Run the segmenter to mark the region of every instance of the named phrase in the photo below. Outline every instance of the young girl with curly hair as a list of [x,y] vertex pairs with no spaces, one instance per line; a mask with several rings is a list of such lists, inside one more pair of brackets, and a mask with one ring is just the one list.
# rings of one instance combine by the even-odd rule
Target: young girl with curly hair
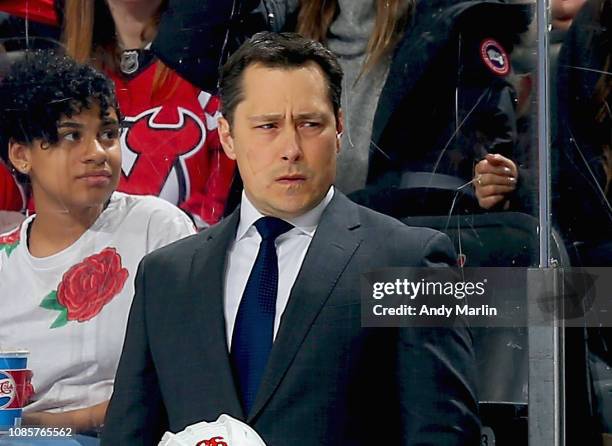
[[33,52],[15,63],[7,77],[0,84],[0,130],[9,142],[0,148],[2,160],[29,182],[36,205],[36,214],[30,216],[14,231],[0,235],[0,348],[26,348],[30,353],[28,365],[33,372],[33,396],[24,411],[24,423],[41,426],[71,426],[78,432],[91,430],[102,424],[122,346],[137,266],[142,257],[155,249],[195,232],[191,220],[176,207],[156,197],[144,197],[115,192],[120,177],[121,153],[119,142],[120,116],[112,81],[92,67],[46,52]]

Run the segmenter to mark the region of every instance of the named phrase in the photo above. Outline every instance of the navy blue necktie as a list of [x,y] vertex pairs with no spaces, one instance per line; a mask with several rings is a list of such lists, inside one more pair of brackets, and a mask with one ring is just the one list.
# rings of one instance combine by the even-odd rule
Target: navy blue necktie
[[255,222],[255,226],[262,238],[257,257],[247,282],[237,314],[232,337],[231,348],[231,358],[233,369],[244,410],[248,414],[252,406],[267,363],[272,346],[278,283],[278,261],[275,244],[275,239],[280,235],[290,230],[294,226],[282,220],[274,217],[263,217]]

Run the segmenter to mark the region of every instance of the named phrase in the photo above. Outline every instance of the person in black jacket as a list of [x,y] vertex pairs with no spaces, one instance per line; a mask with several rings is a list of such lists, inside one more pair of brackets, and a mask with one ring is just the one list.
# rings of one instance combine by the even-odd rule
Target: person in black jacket
[[612,22],[612,8],[610,0],[594,0],[587,3],[575,19],[561,50],[559,58],[558,87],[558,133],[555,139],[556,174],[555,179],[555,210],[558,216],[558,225],[572,252],[577,252],[583,265],[608,266],[612,249],[612,209],[610,205],[612,172],[611,134],[612,122],[611,102],[612,80],[610,73],[612,42],[612,32],[610,26]]
[[[353,196],[369,206],[394,215],[407,215],[419,212],[439,213],[448,211],[447,202],[433,203],[420,186],[452,190],[474,179],[477,197],[481,207],[488,208],[500,204],[516,189],[519,181],[518,169],[525,155],[514,153],[516,137],[515,92],[509,80],[511,70],[509,53],[519,32],[525,29],[530,19],[530,10],[524,6],[492,1],[477,2],[433,1],[417,3],[415,18],[397,48],[387,81],[380,98],[374,122],[372,139],[378,150],[372,152],[367,187]],[[413,184],[419,186],[419,196],[412,194],[404,195],[402,189]],[[499,190],[481,189],[494,183],[501,183]]]
[[[570,252],[573,264],[579,266],[610,266],[612,257],[612,210],[610,206],[612,171],[611,153],[612,141],[612,77],[610,71],[612,60],[612,0],[589,0],[575,18],[568,32],[559,55],[558,88],[558,130],[553,147],[553,214]],[[609,327],[584,327],[566,330],[565,348],[566,354],[565,377],[566,440],[567,444],[599,445],[612,434],[612,406],[605,386],[610,379],[612,336]]]
[[[360,273],[394,265],[441,267],[454,261],[454,253],[449,238],[427,228],[410,228],[398,221],[352,203],[333,186],[344,115],[340,106],[342,71],[333,54],[318,43],[294,34],[258,33],[235,52],[224,67],[220,86],[225,115],[220,120],[220,135],[227,154],[236,159],[246,187],[239,208],[225,220],[183,243],[161,251],[142,262],[121,363],[101,445],[157,445],[164,429],[176,433],[201,420],[215,420],[222,412],[249,424],[268,445],[316,446],[419,445],[471,446],[479,443],[471,331],[460,322],[451,327],[369,328],[361,325],[359,306]],[[264,232],[268,223],[285,229],[282,237]],[[304,224],[313,231],[304,239]],[[250,242],[261,255],[256,261]],[[177,367],[178,362],[188,362],[190,367]],[[260,280],[259,270],[266,273],[266,280]],[[252,317],[266,311],[265,319]],[[267,263],[260,261],[272,253]]]
[[[476,195],[472,201],[474,207],[491,208],[504,205],[519,183],[519,168],[524,160],[514,151],[516,138],[515,93],[509,79],[512,70],[509,55],[518,33],[526,29],[532,11],[527,6],[508,4],[502,1],[410,0],[388,2],[373,0],[359,7],[348,1],[314,2],[291,0],[265,0],[265,5],[276,29],[293,26],[291,14],[297,12],[296,29],[311,37],[325,42],[337,53],[349,79],[343,105],[347,115],[347,127],[342,137],[343,149],[339,158],[339,187],[354,200],[376,210],[395,216],[446,213],[456,189],[474,179]],[[424,192],[442,189],[442,194]],[[361,67],[354,64],[363,59]]]

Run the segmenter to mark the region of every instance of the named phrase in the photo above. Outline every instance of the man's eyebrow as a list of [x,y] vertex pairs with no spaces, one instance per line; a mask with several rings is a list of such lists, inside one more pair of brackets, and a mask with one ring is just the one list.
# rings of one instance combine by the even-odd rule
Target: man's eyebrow
[[[248,120],[253,122],[266,121],[272,121],[284,119],[284,115],[275,113],[269,113],[271,114],[254,115],[247,118]],[[305,112],[303,113],[299,113],[293,116],[294,119],[323,119],[325,115],[319,112]]]
[[297,114],[294,118],[299,119],[323,119],[325,116],[325,114],[318,112],[304,112],[306,113],[301,113]]
[[252,122],[266,121],[270,121],[279,120],[283,118],[283,115],[278,113],[270,113],[268,114],[257,115],[249,116],[247,119]]

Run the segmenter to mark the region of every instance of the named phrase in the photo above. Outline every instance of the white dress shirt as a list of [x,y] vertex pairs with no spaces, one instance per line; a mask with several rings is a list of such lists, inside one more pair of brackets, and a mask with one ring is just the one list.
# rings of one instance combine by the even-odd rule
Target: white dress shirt
[[[257,256],[261,238],[254,224],[259,218],[264,217],[254,206],[243,191],[241,200],[240,219],[234,243],[229,248],[224,290],[224,311],[228,349],[231,343],[234,326],[238,310],[247,281]],[[323,212],[333,197],[334,189],[332,185],[322,201],[314,208],[301,216],[285,220],[295,227],[278,237],[275,242],[279,264],[279,277],[274,324],[274,340],[280,325],[280,319],[287,305],[290,293],[298,274]]]

